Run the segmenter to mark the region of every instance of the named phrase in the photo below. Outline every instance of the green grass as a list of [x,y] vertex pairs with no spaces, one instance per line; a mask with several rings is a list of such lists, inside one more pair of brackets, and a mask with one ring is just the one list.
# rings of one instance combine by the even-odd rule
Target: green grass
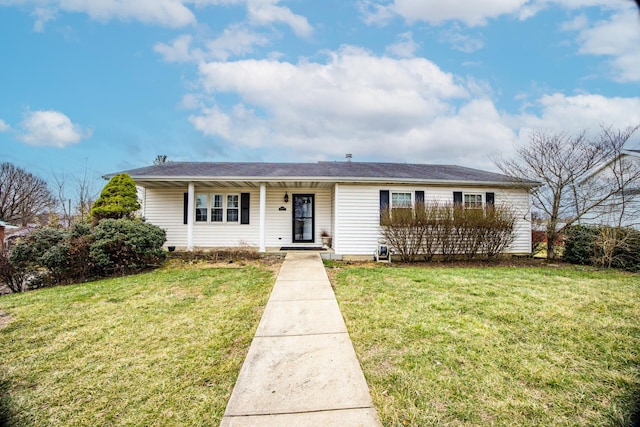
[[402,268],[332,265],[332,274],[338,301],[384,426],[631,426],[640,404],[640,275],[567,268]]
[[0,298],[0,425],[33,426],[160,425],[211,426],[219,423],[274,281],[273,272],[265,267],[249,266],[241,268],[188,268],[160,270],[149,273],[64,287],[49,288]]

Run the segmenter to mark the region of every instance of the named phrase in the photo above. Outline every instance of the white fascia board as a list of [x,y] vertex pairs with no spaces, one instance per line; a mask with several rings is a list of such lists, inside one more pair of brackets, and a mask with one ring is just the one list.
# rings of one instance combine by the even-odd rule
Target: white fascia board
[[252,177],[230,176],[132,176],[133,181],[164,182],[199,182],[222,181],[230,182],[237,181],[260,183],[301,182],[307,181],[312,182],[354,184],[397,184],[430,185],[447,186],[506,187],[510,188],[523,187],[533,188],[542,185],[538,183],[529,183],[490,181],[470,181],[448,180],[433,180],[398,178],[384,178],[324,177],[301,176],[295,177]]

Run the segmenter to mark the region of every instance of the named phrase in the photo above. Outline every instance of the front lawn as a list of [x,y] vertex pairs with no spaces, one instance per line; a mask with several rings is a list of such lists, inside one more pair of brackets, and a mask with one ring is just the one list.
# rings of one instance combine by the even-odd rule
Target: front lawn
[[401,268],[385,266],[352,266],[336,264],[330,270],[341,309],[384,426],[631,426],[633,418],[637,420],[640,401],[640,275],[568,268]]
[[33,426],[162,425],[207,426],[219,424],[240,368],[256,329],[274,280],[274,272],[261,265],[239,268],[174,268],[138,275],[64,287],[59,287],[0,297],[0,425]]

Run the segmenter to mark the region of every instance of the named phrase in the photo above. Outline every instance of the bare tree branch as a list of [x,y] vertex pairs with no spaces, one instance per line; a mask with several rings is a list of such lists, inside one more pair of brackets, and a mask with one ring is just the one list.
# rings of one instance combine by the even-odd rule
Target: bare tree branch
[[515,157],[510,159],[498,158],[495,162],[498,168],[504,173],[523,183],[527,181],[538,181],[544,185],[532,190],[532,204],[546,222],[547,246],[547,256],[552,260],[555,256],[555,244],[565,227],[572,225],[587,217],[594,219],[612,207],[619,211],[621,204],[628,207],[628,201],[633,193],[626,188],[637,188],[640,181],[640,172],[633,162],[623,161],[622,149],[625,143],[639,127],[635,126],[622,130],[601,127],[601,133],[596,137],[588,137],[585,131],[573,136],[562,133],[552,133],[548,131],[531,132],[528,145],[517,147]]
[[46,212],[55,205],[55,197],[44,180],[10,163],[6,162],[0,165],[0,219],[18,223],[23,226],[33,222],[38,215]]

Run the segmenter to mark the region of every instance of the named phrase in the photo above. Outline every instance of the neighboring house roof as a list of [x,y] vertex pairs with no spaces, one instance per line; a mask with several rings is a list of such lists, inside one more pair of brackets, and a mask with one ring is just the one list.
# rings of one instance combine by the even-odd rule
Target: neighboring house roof
[[[287,163],[229,163],[193,162],[172,162],[119,172],[128,174],[140,185],[150,185],[154,182],[181,181],[201,181],[205,180],[224,181],[270,182],[287,181],[349,182],[406,183],[478,184],[508,186],[523,185],[509,176],[460,166],[446,165],[389,163],[349,162]],[[536,182],[526,181],[525,186],[537,186]],[[104,177],[109,178],[116,174],[111,174]]]
[[580,183],[582,184],[600,173],[612,164],[620,159],[623,159],[627,157],[640,157],[640,150],[636,149],[624,149],[618,155],[607,162],[603,163],[592,169]]
[[0,221],[0,227],[2,227],[8,229],[16,229],[20,227],[16,226],[7,223],[1,220]]

